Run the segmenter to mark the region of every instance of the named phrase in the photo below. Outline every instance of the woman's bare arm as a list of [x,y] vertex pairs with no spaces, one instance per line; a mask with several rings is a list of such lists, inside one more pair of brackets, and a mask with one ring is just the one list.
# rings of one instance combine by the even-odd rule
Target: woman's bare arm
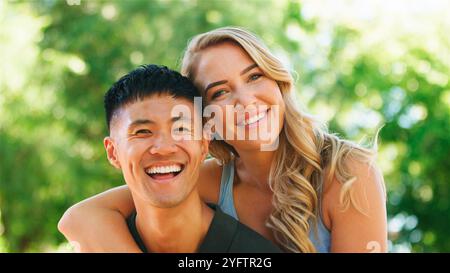
[[[135,210],[131,194],[127,186],[125,185],[104,192],[76,204],[67,210],[58,224],[59,231],[82,252],[140,252],[128,229],[125,219]],[[198,188],[201,198],[206,202],[217,203],[219,191],[221,168],[215,160],[207,160],[200,166],[200,177],[198,183]]]
[[61,219],[58,224],[58,228],[72,244],[78,252],[141,252],[136,244],[129,231],[125,220],[132,212],[135,208],[131,195],[127,186],[121,186],[99,194],[76,204],[67,210]]
[[352,184],[352,199],[357,202],[364,214],[359,211],[351,204],[348,209],[344,210],[340,201],[340,196],[342,184],[334,180],[326,191],[324,195],[323,203],[328,224],[331,229],[331,252],[387,252],[387,226],[386,203],[386,195],[383,178],[380,170],[374,165],[353,161],[350,166],[352,166],[352,174],[357,177],[356,181]]

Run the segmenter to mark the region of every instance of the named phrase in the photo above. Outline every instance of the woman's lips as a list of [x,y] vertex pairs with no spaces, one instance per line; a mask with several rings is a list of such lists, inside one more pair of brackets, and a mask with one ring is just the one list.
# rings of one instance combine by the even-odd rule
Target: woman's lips
[[258,123],[260,120],[264,119],[267,115],[269,110],[267,110],[265,111],[260,113],[242,121],[237,124],[237,126],[241,127],[254,125]]

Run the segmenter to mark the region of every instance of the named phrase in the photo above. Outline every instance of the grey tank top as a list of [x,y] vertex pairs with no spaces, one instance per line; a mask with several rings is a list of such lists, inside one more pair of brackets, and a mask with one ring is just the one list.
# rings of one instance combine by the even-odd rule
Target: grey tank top
[[[233,191],[234,169],[234,160],[223,166],[220,188],[219,201],[218,205],[221,209],[224,212],[231,216],[237,220],[239,220],[234,204]],[[323,223],[320,216],[317,226],[317,238],[313,229],[310,230],[309,238],[316,248],[317,252],[322,253],[326,253],[330,251],[330,233]]]

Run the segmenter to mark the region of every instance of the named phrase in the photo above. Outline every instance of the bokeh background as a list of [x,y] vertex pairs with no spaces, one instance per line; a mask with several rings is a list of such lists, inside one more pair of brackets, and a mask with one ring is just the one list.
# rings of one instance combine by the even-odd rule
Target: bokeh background
[[57,230],[57,222],[67,208],[82,199],[123,183],[120,174],[108,165],[101,142],[106,132],[101,98],[112,83],[128,71],[143,63],[160,63],[178,69],[182,52],[189,38],[196,34],[221,26],[236,25],[245,27],[258,34],[295,74],[299,102],[329,125],[330,130],[354,141],[371,140],[378,127],[385,125],[380,134],[378,161],[383,170],[388,191],[389,245],[390,252],[450,252],[450,136],[450,2],[446,0],[344,1],[155,1],[126,0],[122,1],[70,0],[14,1],[2,0],[0,7],[0,252],[46,252],[71,250],[64,238]]

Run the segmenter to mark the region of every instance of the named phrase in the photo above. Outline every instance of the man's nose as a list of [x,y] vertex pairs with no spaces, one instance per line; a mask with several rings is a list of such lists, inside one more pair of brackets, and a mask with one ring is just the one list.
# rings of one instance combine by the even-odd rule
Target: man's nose
[[150,154],[156,154],[165,155],[176,152],[177,151],[177,147],[175,144],[174,140],[171,135],[169,135],[163,134],[165,135],[160,135],[155,139],[153,144],[150,148],[149,150]]

